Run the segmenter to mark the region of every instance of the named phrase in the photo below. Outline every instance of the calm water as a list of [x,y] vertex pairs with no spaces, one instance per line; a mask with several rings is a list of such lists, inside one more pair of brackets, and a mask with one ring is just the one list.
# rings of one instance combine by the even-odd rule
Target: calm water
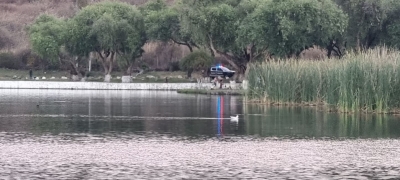
[[[400,179],[400,116],[350,115],[327,113],[314,108],[265,107],[245,104],[240,96],[227,96],[183,95],[174,92],[156,91],[80,91],[58,90],[0,90],[0,179]],[[232,121],[229,117],[239,113],[239,122]]]

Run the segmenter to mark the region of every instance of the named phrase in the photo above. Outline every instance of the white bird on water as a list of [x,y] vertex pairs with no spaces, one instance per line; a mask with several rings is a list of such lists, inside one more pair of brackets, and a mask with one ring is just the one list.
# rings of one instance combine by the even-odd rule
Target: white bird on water
[[239,119],[238,115],[234,116],[230,116],[232,122],[233,121],[238,121]]

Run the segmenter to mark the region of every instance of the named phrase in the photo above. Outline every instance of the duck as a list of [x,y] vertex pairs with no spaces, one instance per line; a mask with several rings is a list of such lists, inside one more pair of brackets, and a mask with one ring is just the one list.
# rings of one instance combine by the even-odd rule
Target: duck
[[239,119],[238,115],[234,116],[230,116],[231,121],[238,121],[239,120],[238,117]]

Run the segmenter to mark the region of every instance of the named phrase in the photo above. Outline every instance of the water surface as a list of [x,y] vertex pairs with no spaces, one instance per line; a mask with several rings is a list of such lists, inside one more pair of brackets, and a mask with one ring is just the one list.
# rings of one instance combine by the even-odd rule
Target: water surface
[[[349,115],[329,113],[313,108],[269,107],[245,104],[240,96],[229,96],[184,95],[166,91],[88,91],[66,90],[0,90],[0,179],[14,178],[19,179],[216,179],[220,178],[239,179],[364,179],[400,179],[400,119],[395,116],[369,115]],[[231,121],[230,117],[239,113],[239,122]]]

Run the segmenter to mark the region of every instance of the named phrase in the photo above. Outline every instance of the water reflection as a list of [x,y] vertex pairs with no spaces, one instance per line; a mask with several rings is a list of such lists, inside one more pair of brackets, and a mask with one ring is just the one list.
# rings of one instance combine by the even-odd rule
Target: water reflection
[[[395,116],[334,114],[311,108],[258,106],[244,103],[240,96],[227,96],[182,95],[174,92],[146,91],[79,91],[29,90],[0,90],[0,179],[380,179],[400,179],[400,148],[400,120]],[[231,121],[229,117],[240,113],[239,122]]]
[[217,102],[217,116],[218,120],[217,125],[217,131],[218,129],[217,135],[219,136],[223,135],[223,123],[224,119],[223,121],[224,115],[223,117],[224,107],[224,101],[223,97],[219,96],[218,95]]
[[272,136],[283,136],[290,137],[313,138],[318,137],[325,138],[396,138],[400,137],[400,131],[397,130],[400,126],[400,120],[397,116],[368,114],[349,114],[327,113],[323,110],[320,110],[313,107],[274,107],[266,106],[246,105],[244,111],[246,112],[245,117],[247,119],[252,119],[246,121],[246,134],[251,135],[257,135],[265,137]]
[[[246,104],[241,97],[233,96],[182,95],[174,92],[154,91],[80,91],[58,90],[0,90],[0,132],[26,132],[38,134],[87,133],[93,134],[112,133],[133,133],[137,134],[154,133],[193,137],[220,137],[231,136],[313,138],[396,138],[400,137],[400,122],[398,117],[385,115],[370,115],[325,113],[325,111],[314,108],[286,107],[275,107]],[[230,116],[240,114],[239,122],[231,121]]]
[[[2,98],[0,104],[0,131],[31,132],[39,134],[44,133],[60,134],[61,133],[88,133],[97,134],[113,132],[148,133],[157,133],[190,136],[215,136],[218,134],[231,133],[224,124],[228,122],[223,120],[224,117],[228,117],[232,113],[238,113],[237,110],[241,110],[241,103],[239,98],[226,96],[181,95],[174,92],[152,91],[65,91],[44,90],[40,91],[36,90],[0,90],[0,95]],[[220,133],[213,130],[217,123],[221,126]],[[219,105],[214,103],[223,98]],[[218,106],[221,110],[217,116]],[[233,106],[235,110],[230,110]],[[39,103],[39,107],[35,106]]]

